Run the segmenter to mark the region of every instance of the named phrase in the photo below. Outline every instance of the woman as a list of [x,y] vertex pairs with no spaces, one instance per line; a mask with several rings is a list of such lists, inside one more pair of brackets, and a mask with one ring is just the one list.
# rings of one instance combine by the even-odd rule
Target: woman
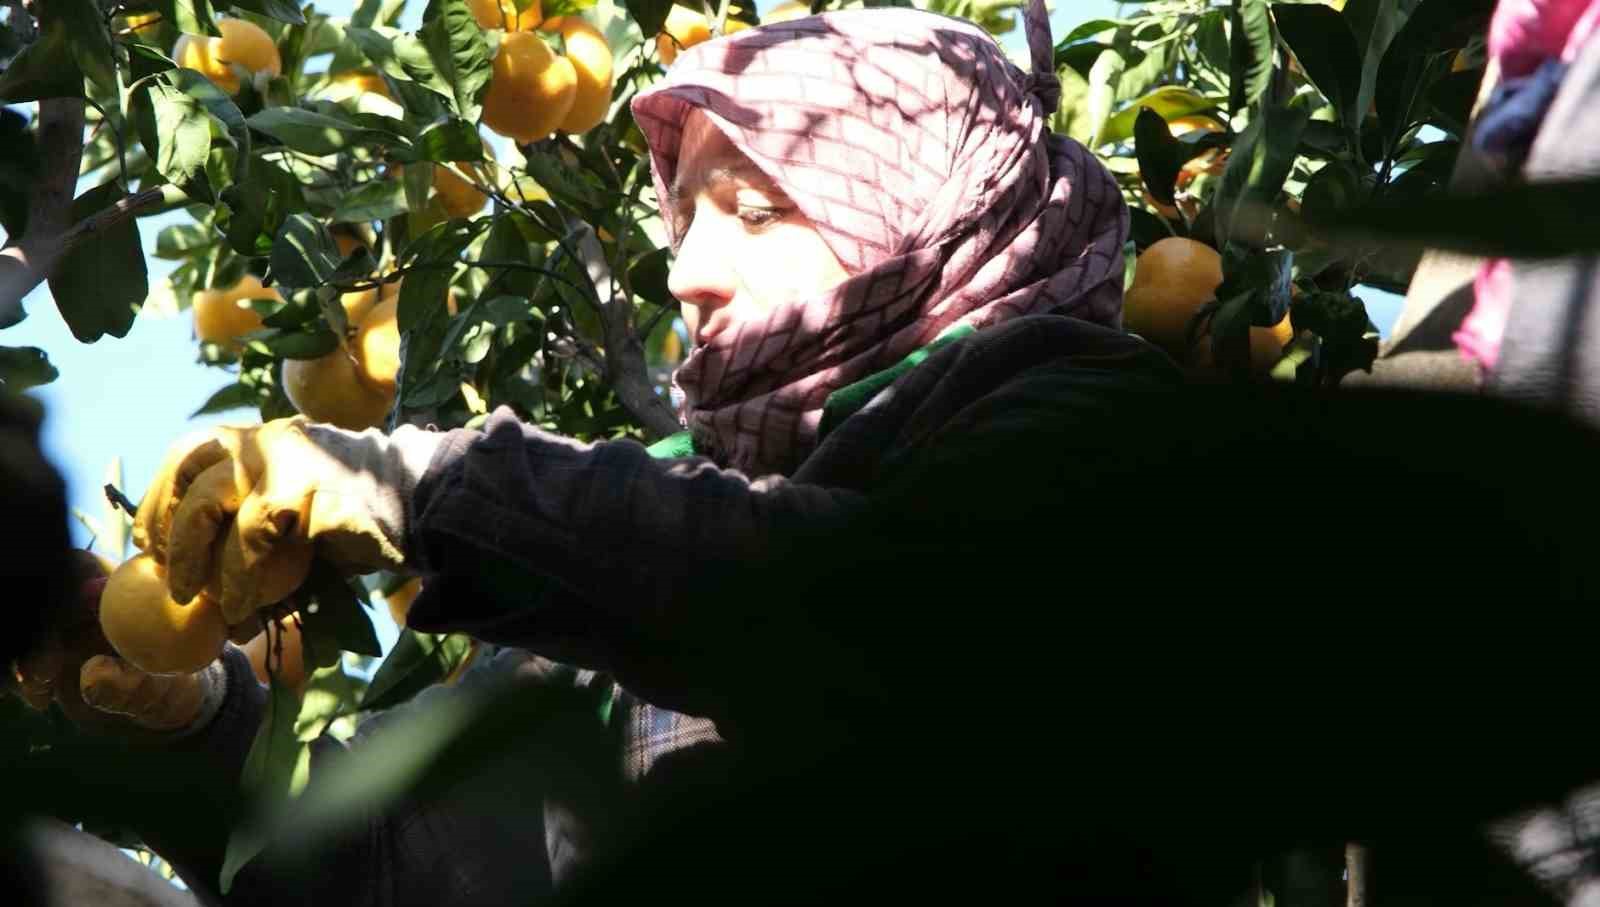
[[[1023,374],[1069,375],[1076,393],[1109,385],[1163,387],[1177,372],[1155,349],[1119,331],[1127,213],[1113,179],[1084,147],[1047,129],[1057,97],[1044,4],[1033,0],[1025,17],[1034,73],[1018,71],[986,33],[964,22],[907,9],[847,10],[746,31],[687,50],[665,79],[632,102],[650,146],[657,194],[676,256],[669,280],[695,344],[675,378],[685,432],[648,450],[629,441],[582,444],[524,425],[502,408],[479,430],[351,433],[297,419],[226,431],[194,450],[176,450],[141,508],[135,537],[146,550],[165,549],[175,596],[186,600],[209,578],[222,529],[236,520],[241,549],[223,557],[223,611],[236,621],[261,558],[287,541],[316,541],[322,555],[349,571],[406,570],[428,577],[407,621],[418,630],[462,632],[616,678],[624,706],[624,775],[644,779],[666,752],[705,749],[766,719],[771,703],[725,679],[732,663],[768,646],[721,584],[743,566],[779,555],[790,542],[874,511],[876,490],[904,480],[930,457],[985,462],[1011,437],[1007,392]],[[197,740],[249,740],[261,693],[230,664],[225,694],[185,721]],[[112,707],[138,713],[140,696],[117,695]]]

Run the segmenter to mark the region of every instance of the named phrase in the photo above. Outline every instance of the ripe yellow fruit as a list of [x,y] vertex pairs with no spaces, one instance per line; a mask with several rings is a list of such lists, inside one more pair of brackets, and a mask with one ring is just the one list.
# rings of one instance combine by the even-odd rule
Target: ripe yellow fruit
[[371,389],[389,398],[394,396],[400,359],[400,338],[398,326],[398,290],[394,295],[380,300],[359,323],[352,346],[352,351],[359,366],[357,376]]
[[283,365],[282,381],[284,393],[299,412],[316,421],[328,423],[352,431],[360,431],[384,424],[392,404],[392,398],[374,390],[359,377],[359,367],[353,356],[342,345],[323,357],[307,360],[287,360]]
[[405,628],[407,615],[411,606],[421,589],[422,581],[418,578],[413,578],[386,595],[385,600],[396,625]]
[[570,134],[581,134],[593,128],[605,119],[611,105],[613,86],[613,59],[612,50],[599,30],[576,15],[552,18],[541,27],[545,30],[559,30],[565,44],[565,56],[574,68],[576,76],[576,89],[571,109],[556,128]]
[[[251,664],[252,670],[260,683],[269,684],[274,673],[280,683],[292,690],[297,697],[302,697],[308,677],[304,658],[303,641],[298,616],[291,616],[278,623],[282,630],[261,631],[242,647]],[[269,639],[281,641],[281,648],[276,654],[271,672],[268,668],[269,655],[274,655],[269,650]]]
[[542,18],[541,2],[533,0],[528,7],[519,14],[513,0],[470,0],[466,0],[469,9],[480,26],[485,29],[504,29],[508,31],[532,31],[540,26]]
[[[453,218],[469,218],[481,211],[488,199],[473,183],[463,179],[442,166],[434,166],[433,187],[444,212]],[[487,185],[494,186],[492,168],[485,163],[469,162],[455,162],[455,166],[464,173]],[[484,155],[493,161],[494,155],[491,146],[484,144]]]
[[769,24],[790,21],[806,17],[811,15],[810,3],[803,0],[788,0],[773,8],[762,20],[762,24]]
[[251,299],[282,299],[276,289],[264,287],[259,278],[247,273],[239,282],[225,290],[207,290],[195,292],[193,303],[196,336],[202,341],[226,346],[236,351],[243,345],[236,338],[263,328],[261,316],[248,304]]
[[330,100],[341,101],[356,97],[364,93],[376,94],[385,97],[389,97],[387,86],[381,76],[372,72],[353,70],[338,74],[331,79],[328,85],[319,91],[318,96]]
[[674,4],[669,11],[663,26],[663,31],[656,36],[656,46],[662,64],[670,66],[675,60],[679,51],[696,45],[710,39],[710,24],[706,16],[702,13]]
[[[1124,327],[1160,347],[1179,362],[1209,369],[1212,363],[1207,335],[1202,333],[1192,356],[1186,339],[1190,321],[1200,308],[1215,298],[1215,291],[1223,279],[1221,256],[1213,248],[1192,239],[1170,237],[1154,243],[1139,256],[1133,282],[1124,295]],[[1274,327],[1250,327],[1251,363],[1258,370],[1268,370],[1282,358],[1282,348],[1293,336],[1288,316]]]
[[121,657],[141,670],[153,674],[196,672],[220,655],[228,630],[215,602],[203,595],[187,606],[176,603],[168,591],[165,568],[148,555],[142,553],[119,566],[109,577],[100,601],[100,623],[107,640]]
[[499,134],[514,139],[521,145],[547,138],[563,121],[572,108],[577,92],[577,72],[570,61],[554,54],[544,40],[534,33],[516,32],[505,35],[494,60],[490,87],[483,103],[483,123]]
[[240,76],[233,67],[238,65],[253,75],[263,73],[270,77],[281,75],[282,63],[279,51],[269,35],[254,23],[238,18],[217,19],[221,38],[183,34],[174,45],[172,56],[178,66],[197,70],[228,94],[237,94],[241,88]]
[[[351,331],[350,342],[315,360],[286,360],[283,369],[284,392],[298,411],[312,419],[356,431],[382,425],[393,405],[400,359],[399,352],[398,306],[402,280],[377,289],[344,294],[341,299]],[[446,311],[452,316],[459,310],[453,292],[445,296]]]

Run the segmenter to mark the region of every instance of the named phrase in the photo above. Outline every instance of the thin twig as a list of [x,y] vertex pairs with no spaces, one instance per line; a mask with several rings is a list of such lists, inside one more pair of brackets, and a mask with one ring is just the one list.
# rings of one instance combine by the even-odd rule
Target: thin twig
[[138,507],[126,497],[115,485],[109,483],[104,486],[104,492],[111,505],[122,510],[130,516],[136,516]]
[[86,94],[84,100],[100,114],[102,125],[110,124],[116,144],[119,164],[120,184],[125,190],[130,186],[125,155],[125,145],[121,128],[112,122],[110,115],[101,106]]

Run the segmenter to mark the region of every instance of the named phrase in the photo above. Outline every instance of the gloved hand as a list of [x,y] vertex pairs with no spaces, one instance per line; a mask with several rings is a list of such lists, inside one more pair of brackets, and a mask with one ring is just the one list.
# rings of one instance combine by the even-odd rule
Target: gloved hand
[[59,620],[40,646],[16,661],[15,669],[20,697],[32,707],[43,711],[54,701],[78,727],[99,733],[116,734],[178,731],[202,725],[216,712],[226,691],[225,671],[219,661],[194,674],[149,675],[118,659],[98,630],[97,605],[106,581],[102,576],[82,583],[75,611]]
[[135,538],[148,552],[165,552],[170,590],[176,602],[187,602],[208,585],[229,625],[242,623],[256,609],[274,604],[293,588],[281,591],[287,564],[314,542],[317,554],[347,574],[404,569],[407,501],[442,436],[405,426],[389,438],[374,429],[357,434],[296,416],[246,428],[224,428],[175,452],[140,506]]

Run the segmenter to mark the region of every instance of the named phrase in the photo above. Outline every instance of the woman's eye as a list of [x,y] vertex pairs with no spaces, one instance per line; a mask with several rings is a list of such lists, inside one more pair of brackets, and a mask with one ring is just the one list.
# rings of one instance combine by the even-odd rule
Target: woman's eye
[[759,228],[767,226],[781,219],[785,213],[782,209],[774,208],[747,206],[742,206],[739,211],[739,216],[742,222],[749,228]]

